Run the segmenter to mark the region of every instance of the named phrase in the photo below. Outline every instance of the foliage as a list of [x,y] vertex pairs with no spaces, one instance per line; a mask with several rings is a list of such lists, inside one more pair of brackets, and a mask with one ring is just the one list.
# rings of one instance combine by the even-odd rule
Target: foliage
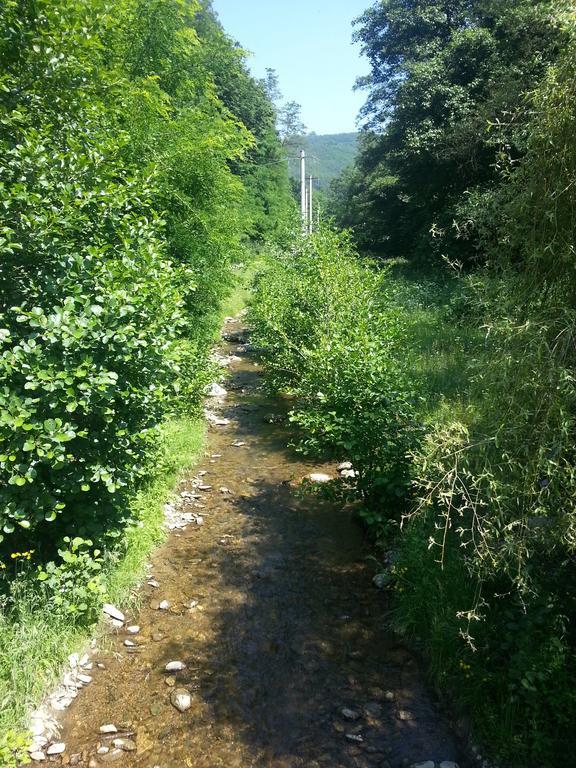
[[[344,195],[354,200],[352,210],[344,212],[343,225],[352,225],[360,245],[387,257],[403,256],[427,261],[447,254],[464,262],[478,258],[476,233],[469,218],[465,195],[489,193],[499,183],[498,166],[500,148],[505,145],[515,160],[525,152],[526,112],[522,94],[534,87],[561,49],[563,38],[550,0],[520,0],[511,4],[502,0],[476,0],[472,2],[406,2],[402,0],[387,0],[373,4],[356,22],[356,36],[371,64],[371,74],[358,83],[369,91],[363,114],[368,122],[355,172],[344,180]],[[335,213],[342,212],[342,205],[335,204]],[[487,131],[488,123],[496,129]]]
[[0,765],[4,768],[15,768],[18,766],[29,764],[30,760],[28,756],[27,751],[29,744],[29,738],[24,734],[20,734],[10,729],[7,733],[0,734]]
[[377,273],[369,263],[360,264],[346,236],[322,228],[312,239],[301,238],[286,255],[277,257],[258,281],[251,319],[255,327],[255,343],[262,348],[271,381],[275,387],[286,389],[297,399],[290,419],[298,428],[300,449],[313,455],[324,454],[351,461],[357,473],[354,484],[367,506],[378,511],[379,517],[397,514],[410,481],[409,454],[417,442],[420,430],[415,415],[415,400],[402,359],[402,347],[406,340],[406,329],[388,291],[386,273]]

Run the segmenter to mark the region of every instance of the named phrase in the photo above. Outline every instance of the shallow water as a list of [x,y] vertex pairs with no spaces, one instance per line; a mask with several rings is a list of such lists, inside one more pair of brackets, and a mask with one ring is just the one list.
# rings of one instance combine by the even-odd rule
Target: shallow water
[[[237,344],[227,344],[224,351],[242,355],[231,367],[228,396],[222,414],[232,420],[228,427],[212,427],[201,481],[212,486],[190,510],[201,514],[205,522],[174,533],[154,555],[150,573],[161,586],[141,588],[142,609],[127,622],[142,626],[133,650],[122,645],[129,636],[122,630],[110,638],[110,649],[94,655],[106,668],[93,670],[94,682],[81,692],[64,718],[62,738],[67,752],[53,761],[84,766],[113,762],[131,767],[266,768],[377,766],[396,768],[421,760],[458,760],[458,749],[448,727],[426,692],[417,663],[387,629],[387,597],[373,587],[370,551],[350,513],[296,493],[302,478],[312,471],[335,471],[302,460],[286,448],[289,435],[285,425],[268,424],[268,416],[282,413],[284,406],[261,392],[259,368]],[[164,667],[171,660],[183,660],[187,669],[177,673],[176,687],[192,692],[192,708],[182,714],[171,705]],[[100,725],[113,723],[136,743],[136,751],[96,756],[97,747],[112,743],[98,734]],[[149,603],[168,599],[170,610],[154,610]],[[178,491],[196,491],[190,483],[197,472],[184,481]],[[358,719],[346,719],[341,709],[349,708]]]

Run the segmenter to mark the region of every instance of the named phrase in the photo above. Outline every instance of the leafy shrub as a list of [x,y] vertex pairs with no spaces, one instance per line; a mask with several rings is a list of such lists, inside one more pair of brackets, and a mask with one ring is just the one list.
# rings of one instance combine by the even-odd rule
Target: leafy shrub
[[401,507],[410,483],[410,452],[418,440],[420,429],[416,420],[415,399],[402,358],[402,347],[406,342],[405,327],[388,289],[386,272],[376,272],[369,263],[360,263],[347,237],[328,230],[322,230],[309,240],[299,240],[291,251],[276,257],[267,271],[259,278],[251,319],[255,329],[255,343],[262,348],[271,380],[275,386],[287,389],[297,398],[290,418],[299,430],[299,449],[314,455],[326,455],[351,461],[358,474],[354,484],[368,506],[377,511],[379,519],[395,515]]
[[37,580],[48,589],[48,605],[52,611],[63,614],[77,620],[88,623],[96,618],[106,593],[106,589],[102,572],[103,559],[101,551],[93,548],[93,541],[79,538],[64,537],[65,547],[57,551],[62,561],[58,566],[52,561],[38,568]]

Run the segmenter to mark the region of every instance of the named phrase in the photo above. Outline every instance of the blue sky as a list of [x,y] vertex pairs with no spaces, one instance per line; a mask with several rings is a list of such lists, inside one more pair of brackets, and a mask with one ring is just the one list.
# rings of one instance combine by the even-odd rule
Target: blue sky
[[368,62],[360,57],[359,46],[351,43],[352,32],[351,21],[372,4],[370,0],[214,0],[214,6],[227,33],[253,54],[250,60],[251,69],[257,77],[264,77],[266,68],[274,68],[278,73],[280,87],[286,100],[302,104],[302,118],[308,129],[320,134],[355,131],[358,112],[364,101],[364,93],[351,91],[356,78],[368,71]]

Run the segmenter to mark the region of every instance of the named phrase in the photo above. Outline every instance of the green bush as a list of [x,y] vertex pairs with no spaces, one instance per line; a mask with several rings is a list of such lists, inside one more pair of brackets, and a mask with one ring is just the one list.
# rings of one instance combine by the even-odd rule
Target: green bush
[[387,273],[376,271],[370,263],[360,262],[347,237],[325,229],[310,238],[297,240],[293,249],[275,258],[266,272],[259,278],[251,317],[256,345],[262,348],[270,379],[275,387],[288,390],[297,400],[290,419],[298,429],[300,449],[310,454],[349,460],[358,474],[352,484],[378,521],[397,516],[404,502],[410,483],[410,453],[418,441],[421,429],[416,418],[415,396],[407,375],[408,369],[402,350],[406,342],[406,329],[392,295]]

